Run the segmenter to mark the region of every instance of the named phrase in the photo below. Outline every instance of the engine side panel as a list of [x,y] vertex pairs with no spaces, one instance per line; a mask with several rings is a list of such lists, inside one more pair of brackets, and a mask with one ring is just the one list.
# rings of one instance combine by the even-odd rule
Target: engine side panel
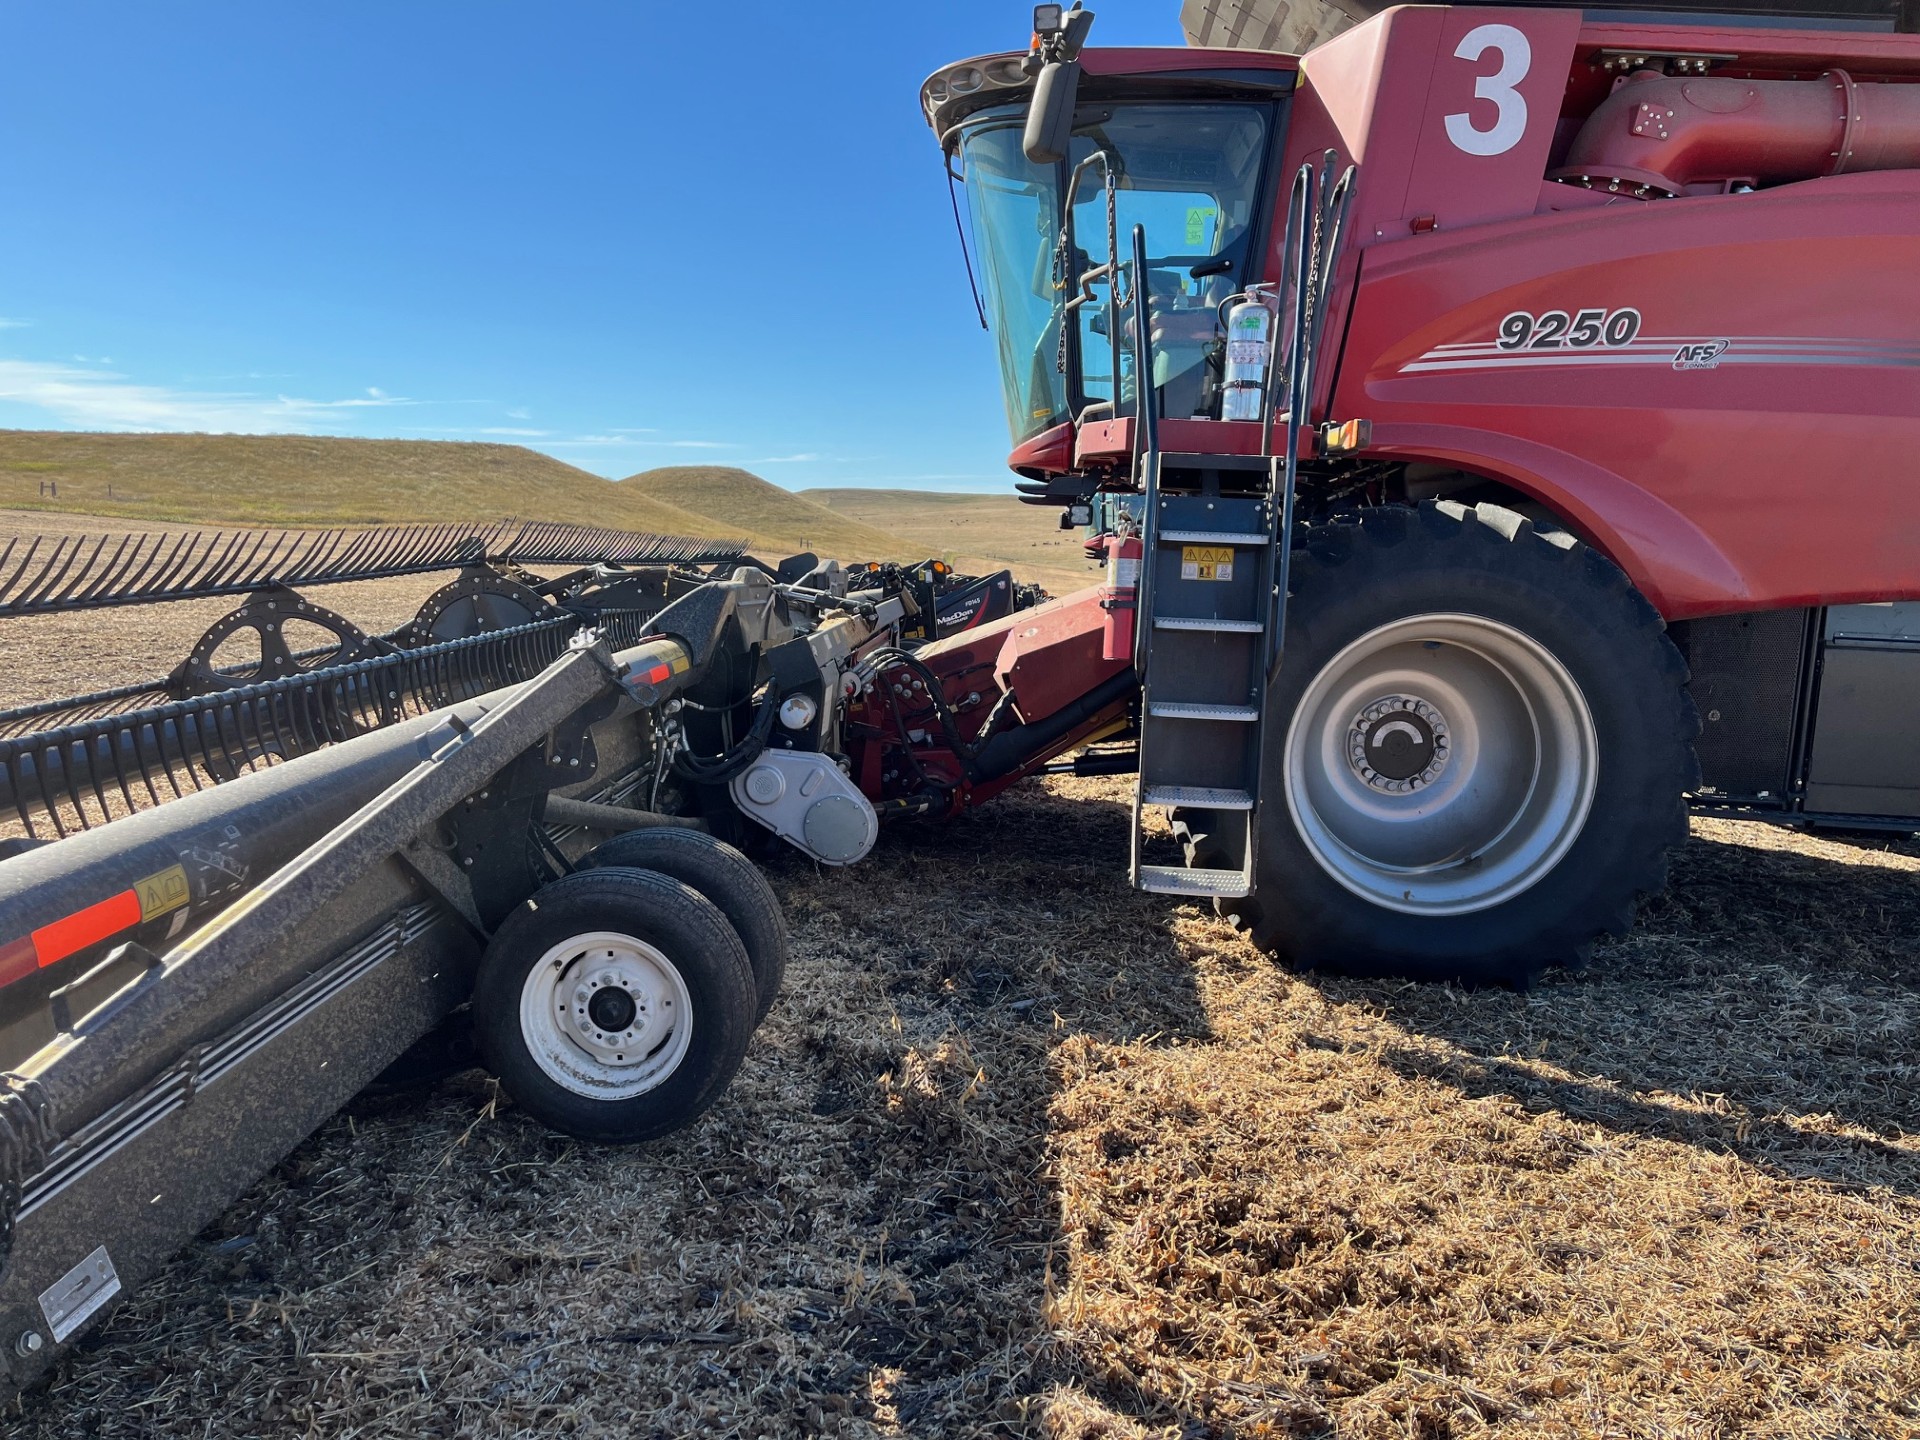
[[1810,181],[1765,192],[1689,198],[1548,215],[1378,244],[1366,252],[1333,409],[1374,420],[1375,453],[1447,463],[1501,478],[1552,508],[1619,562],[1668,618],[1920,596],[1920,494],[1909,473],[1920,448],[1920,172],[1890,172]]

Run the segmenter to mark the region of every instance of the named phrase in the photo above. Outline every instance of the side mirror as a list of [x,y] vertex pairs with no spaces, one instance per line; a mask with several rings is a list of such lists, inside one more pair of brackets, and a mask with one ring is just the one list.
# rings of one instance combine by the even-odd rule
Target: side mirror
[[1054,164],[1064,159],[1068,151],[1081,67],[1077,61],[1045,64],[1037,80],[1023,135],[1023,151],[1027,160],[1036,164]]
[[1058,5],[1036,5],[1034,47],[1028,62],[1039,61],[1039,70],[1023,133],[1023,154],[1033,164],[1056,164],[1065,158],[1068,152],[1081,68],[1078,57],[1095,15],[1078,4],[1063,13]]

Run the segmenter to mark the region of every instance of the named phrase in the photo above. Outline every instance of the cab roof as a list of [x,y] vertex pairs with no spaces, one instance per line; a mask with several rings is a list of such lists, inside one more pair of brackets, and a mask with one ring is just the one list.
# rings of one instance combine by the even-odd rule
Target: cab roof
[[[1299,62],[1296,56],[1252,50],[1179,47],[1088,48],[1081,52],[1081,98],[1096,101],[1107,97],[1152,98],[1171,94],[1286,93],[1292,89]],[[921,87],[922,111],[936,135],[944,138],[954,125],[980,109],[1019,101],[1032,94],[1033,79],[1023,71],[1024,52],[1010,52],[960,61],[937,70]]]

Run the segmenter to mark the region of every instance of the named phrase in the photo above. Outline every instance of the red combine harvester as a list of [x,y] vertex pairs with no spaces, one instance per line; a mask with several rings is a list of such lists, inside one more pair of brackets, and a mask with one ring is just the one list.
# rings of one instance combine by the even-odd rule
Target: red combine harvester
[[[1695,810],[1788,822],[1911,829],[1920,824],[1920,764],[1905,733],[1920,683],[1920,507],[1910,479],[1920,439],[1920,54],[1910,9],[1834,0],[1798,27],[1789,10],[1650,18],[1532,7],[1395,7],[1300,58],[1252,51],[1081,49],[1092,15],[1040,5],[1032,50],[946,66],[924,86],[923,109],[968,194],[1023,493],[1110,532],[1110,586],[923,649],[889,696],[868,697],[853,753],[863,789],[896,802],[929,786],[957,805],[1002,783],[979,759],[1042,722],[1067,742],[1138,725],[1133,881],[1143,889],[1211,899],[1266,946],[1302,961],[1418,975],[1520,980],[1626,928]],[[1141,813],[1162,806],[1187,844],[1187,867],[1142,863]],[[883,711],[926,684],[947,703],[911,744]]]
[[[926,84],[925,111],[968,189],[1024,492],[1095,529],[1108,583],[1052,603],[939,568],[754,561],[729,544],[548,526],[37,540],[0,552],[0,617],[245,595],[172,674],[0,715],[0,1395],[40,1382],[111,1307],[372,1077],[481,1061],[534,1119],[584,1139],[637,1142],[689,1122],[722,1094],[779,987],[787,944],[774,895],[729,841],[773,836],[822,864],[856,864],[891,816],[956,814],[1037,770],[1137,774],[1130,873],[1142,889],[1213,900],[1266,946],[1313,964],[1517,982],[1627,926],[1693,808],[1787,823],[1920,829],[1920,768],[1902,721],[1920,697],[1920,501],[1905,472],[1920,449],[1920,36],[1881,0],[1816,0],[1819,28],[1778,29],[1739,15],[1658,22],[1528,7],[1391,9],[1301,58],[1238,50],[1081,50],[1091,15],[1042,5],[1034,50],[950,66]],[[371,637],[289,587],[458,569],[408,627]],[[1189,863],[1150,864],[1145,811],[1167,808]],[[251,634],[248,665],[219,659]]]

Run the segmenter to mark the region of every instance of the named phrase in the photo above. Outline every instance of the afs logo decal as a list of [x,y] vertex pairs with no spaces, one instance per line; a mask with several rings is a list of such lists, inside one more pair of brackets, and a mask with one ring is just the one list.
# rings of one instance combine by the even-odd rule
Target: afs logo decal
[[1715,369],[1730,345],[1730,341],[1725,338],[1708,341],[1691,342],[1679,346],[1672,360],[1672,368],[1677,371]]

